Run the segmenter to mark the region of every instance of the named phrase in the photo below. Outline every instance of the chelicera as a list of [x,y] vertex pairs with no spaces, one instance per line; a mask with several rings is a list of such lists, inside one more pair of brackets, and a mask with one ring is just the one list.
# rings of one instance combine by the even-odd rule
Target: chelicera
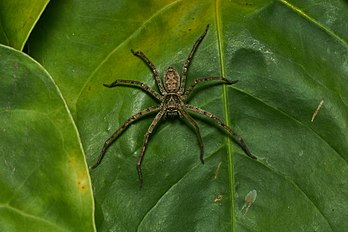
[[226,84],[230,85],[238,82],[238,80],[230,80],[220,76],[214,77],[205,77],[194,80],[189,87],[185,91],[186,78],[188,69],[195,52],[207,33],[209,26],[208,24],[205,30],[194,44],[186,60],[183,65],[181,79],[179,74],[173,67],[169,67],[164,74],[163,83],[154,64],[148,59],[142,51],[136,51],[131,50],[132,53],[146,63],[151,70],[155,78],[159,91],[159,93],[146,84],[135,80],[122,80],[118,79],[110,84],[104,84],[105,87],[112,88],[118,86],[133,86],[141,89],[156,99],[160,104],[151,106],[133,115],[124,122],[105,142],[100,153],[97,161],[92,167],[92,169],[97,167],[102,161],[107,150],[119,136],[130,124],[146,115],[152,114],[156,115],[144,136],[143,142],[136,166],[141,188],[143,184],[143,178],[141,166],[149,137],[160,120],[167,118],[179,118],[183,119],[194,128],[199,143],[200,151],[200,161],[204,163],[203,157],[204,153],[203,145],[203,141],[200,134],[200,130],[197,124],[190,114],[191,112],[199,114],[205,117],[213,119],[221,126],[234,136],[238,141],[241,147],[250,158],[257,159],[252,155],[242,137],[231,128],[224,123],[219,117],[203,109],[186,103],[190,94],[197,84],[208,81],[218,81],[219,84]]

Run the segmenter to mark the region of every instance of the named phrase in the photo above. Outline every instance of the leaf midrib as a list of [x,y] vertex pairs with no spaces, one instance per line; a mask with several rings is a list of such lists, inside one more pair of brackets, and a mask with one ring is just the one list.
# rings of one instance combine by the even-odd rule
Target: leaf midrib
[[[230,143],[230,137],[225,138],[227,145],[228,164],[228,168],[230,184],[230,202],[231,208],[230,206],[231,220],[231,232],[236,230],[235,224],[236,225],[235,207],[234,200],[235,196],[234,181],[235,183],[234,176],[234,169],[232,151],[232,143]],[[215,0],[215,14],[216,28],[218,48],[219,57],[220,65],[220,72],[223,77],[225,77],[225,67],[223,55],[223,49],[222,32],[221,25],[220,4],[220,0]],[[222,89],[223,101],[224,119],[227,126],[230,126],[230,118],[228,112],[229,112],[228,101],[227,86],[223,85]]]

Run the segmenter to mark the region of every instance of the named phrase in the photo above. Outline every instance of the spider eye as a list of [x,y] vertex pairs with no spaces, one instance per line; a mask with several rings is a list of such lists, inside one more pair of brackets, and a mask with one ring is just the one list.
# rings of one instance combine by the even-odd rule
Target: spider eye
[[164,76],[164,83],[166,88],[168,92],[176,92],[179,88],[180,77],[178,73],[174,68],[170,67],[169,67],[166,72]]

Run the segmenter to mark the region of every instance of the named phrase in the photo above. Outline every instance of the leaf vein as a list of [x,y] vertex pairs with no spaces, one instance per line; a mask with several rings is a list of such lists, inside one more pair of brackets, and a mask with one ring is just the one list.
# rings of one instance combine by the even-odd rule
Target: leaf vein
[[346,47],[348,47],[348,45],[346,41],[340,37],[333,31],[318,22],[318,21],[311,17],[302,10],[285,0],[278,0],[278,1],[286,6],[297,13],[299,15],[303,17],[317,26],[328,34],[334,38]]

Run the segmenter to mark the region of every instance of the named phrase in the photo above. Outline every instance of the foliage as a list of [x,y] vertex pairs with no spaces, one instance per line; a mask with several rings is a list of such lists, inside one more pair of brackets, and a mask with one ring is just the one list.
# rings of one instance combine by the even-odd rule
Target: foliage
[[[124,1],[72,1],[32,1],[30,7],[21,3],[0,1],[0,90],[0,210],[0,231],[161,231],[344,231],[348,230],[348,80],[348,2],[343,0],[301,0],[173,1],[168,0]],[[131,54],[130,49],[141,50],[148,56],[162,73],[170,65],[180,70],[192,45],[208,23],[209,32],[197,52],[189,71],[188,83],[199,77],[221,75],[230,79],[239,79],[238,84],[226,87],[202,85],[192,96],[190,103],[217,114],[243,136],[253,154],[259,158],[255,161],[247,157],[237,143],[213,122],[197,117],[205,146],[205,165],[200,164],[199,148],[195,134],[184,122],[178,120],[161,122],[151,137],[143,162],[144,188],[140,191],[135,167],[144,134],[153,118],[149,117],[134,124],[109,148],[103,163],[95,170],[88,172],[88,166],[94,163],[104,142],[128,117],[146,107],[157,103],[151,97],[138,89],[123,87],[108,90],[101,85],[119,78],[139,80],[155,88],[155,82],[150,71],[140,60]],[[246,194],[256,189],[257,195],[247,212],[242,211]],[[311,121],[311,119],[321,101],[325,102]]]

